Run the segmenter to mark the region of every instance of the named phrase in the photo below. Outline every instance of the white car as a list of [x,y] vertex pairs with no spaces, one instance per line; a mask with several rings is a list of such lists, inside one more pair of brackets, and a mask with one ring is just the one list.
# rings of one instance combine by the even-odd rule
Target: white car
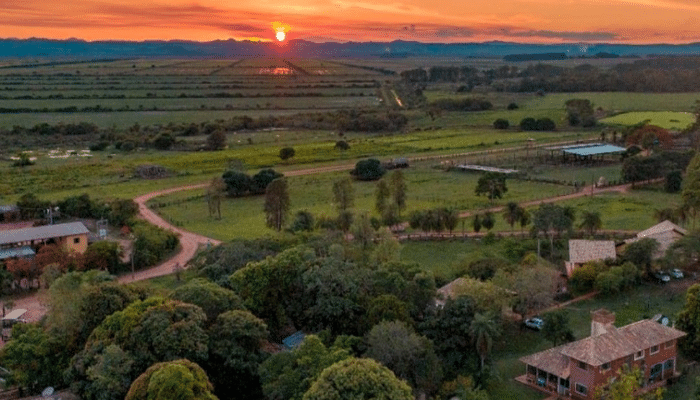
[[684,277],[684,275],[682,271],[680,269],[676,268],[670,271],[670,275],[674,278],[676,279],[680,279]]

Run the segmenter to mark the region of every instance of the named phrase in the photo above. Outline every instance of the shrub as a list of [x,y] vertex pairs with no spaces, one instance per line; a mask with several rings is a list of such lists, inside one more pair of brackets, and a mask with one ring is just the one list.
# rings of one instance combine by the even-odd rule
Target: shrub
[[371,181],[380,179],[384,175],[385,171],[381,164],[379,160],[375,159],[367,159],[356,162],[356,168],[349,172],[359,180],[366,181]]
[[509,121],[505,119],[498,119],[494,121],[493,125],[495,129],[508,129],[509,127]]
[[344,140],[340,140],[335,143],[335,148],[339,150],[348,150],[350,149],[350,145],[345,141]]
[[515,103],[509,103],[507,107],[508,110],[514,110],[519,108],[519,106]]
[[295,154],[295,152],[294,148],[290,147],[285,147],[280,150],[279,155],[280,159],[285,160],[292,158]]

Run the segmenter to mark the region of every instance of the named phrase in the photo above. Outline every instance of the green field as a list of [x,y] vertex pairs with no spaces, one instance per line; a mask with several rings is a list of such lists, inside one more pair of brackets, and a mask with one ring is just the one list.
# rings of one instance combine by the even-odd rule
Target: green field
[[612,117],[602,119],[600,122],[606,124],[632,125],[647,121],[651,125],[655,125],[666,129],[679,130],[683,130],[696,121],[695,115],[689,112],[679,112],[662,111],[658,112],[632,112],[620,114]]

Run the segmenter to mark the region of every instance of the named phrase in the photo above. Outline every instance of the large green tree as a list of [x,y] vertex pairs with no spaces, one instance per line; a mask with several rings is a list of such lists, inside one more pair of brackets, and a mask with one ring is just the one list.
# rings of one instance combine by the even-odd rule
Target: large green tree
[[590,236],[594,235],[596,231],[602,227],[602,221],[600,217],[600,213],[595,211],[584,211],[579,226],[580,229],[585,229]]
[[199,306],[205,313],[209,322],[213,323],[219,315],[227,311],[244,308],[243,302],[238,295],[234,292],[205,279],[198,278],[189,281],[185,284],[176,288],[170,296],[172,299]]
[[213,388],[209,381],[206,373],[199,365],[186,359],[158,363],[151,366],[133,382],[124,400],[219,400],[212,392]]
[[476,350],[480,359],[480,368],[483,372],[485,365],[485,361],[492,349],[494,339],[500,334],[498,323],[493,316],[488,314],[476,313],[469,327],[469,333],[471,336]]
[[688,335],[681,342],[685,354],[689,357],[697,360],[700,356],[700,284],[695,284],[689,288],[686,294],[684,306],[678,316],[677,327]]
[[407,196],[406,191],[406,185],[404,176],[402,171],[396,169],[389,177],[389,186],[391,190],[391,194],[393,201],[393,203],[396,207],[400,216],[400,214],[406,207],[406,200]]
[[333,184],[333,201],[335,205],[338,212],[346,211],[354,206],[354,189],[350,178],[341,178],[334,181]]
[[685,206],[689,209],[693,219],[693,226],[700,207],[700,152],[692,158],[685,171],[685,178],[683,182],[681,195]]
[[304,395],[303,400],[352,400],[365,399],[388,400],[413,400],[411,389],[407,383],[397,378],[392,371],[371,359],[363,359],[351,358],[336,363],[324,370]]

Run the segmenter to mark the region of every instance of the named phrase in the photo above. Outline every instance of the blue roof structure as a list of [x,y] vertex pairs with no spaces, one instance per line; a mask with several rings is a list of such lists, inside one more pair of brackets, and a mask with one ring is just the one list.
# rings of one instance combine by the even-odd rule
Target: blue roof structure
[[562,152],[582,156],[598,155],[603,154],[618,153],[626,151],[626,149],[622,147],[606,144],[597,144],[593,145],[576,147],[562,148]]
[[0,249],[0,261],[8,258],[14,258],[31,257],[35,255],[34,250],[28,246],[23,247],[6,249]]
[[282,341],[284,346],[287,350],[292,350],[298,348],[301,344],[306,336],[305,332],[299,331],[289,336]]

